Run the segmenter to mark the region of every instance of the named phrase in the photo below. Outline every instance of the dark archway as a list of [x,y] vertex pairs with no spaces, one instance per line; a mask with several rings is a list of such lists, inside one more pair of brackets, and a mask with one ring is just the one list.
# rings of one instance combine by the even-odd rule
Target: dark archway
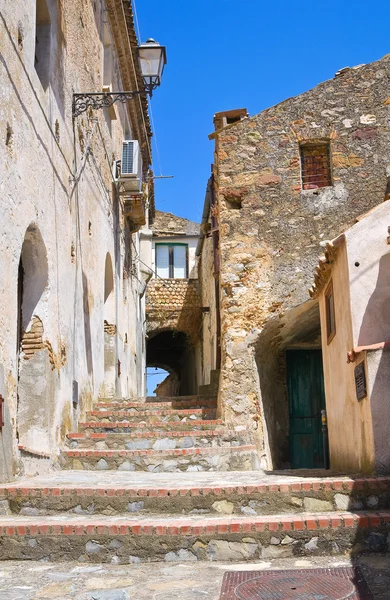
[[177,387],[178,395],[192,395],[197,393],[197,387],[194,350],[190,343],[188,335],[180,331],[171,330],[159,331],[154,332],[147,342],[146,367],[157,367],[176,375],[179,383]]
[[[309,354],[321,352],[321,334],[319,308],[318,303],[310,301],[286,312],[283,318],[269,319],[258,338],[255,350],[255,356],[258,370],[265,452],[269,469],[283,469],[292,467],[293,429],[291,395],[289,391],[289,380],[294,367],[288,359],[288,354],[305,351]],[[315,422],[319,429],[321,428],[321,414]],[[322,376],[322,358],[320,371]],[[298,379],[298,371],[294,377]]]

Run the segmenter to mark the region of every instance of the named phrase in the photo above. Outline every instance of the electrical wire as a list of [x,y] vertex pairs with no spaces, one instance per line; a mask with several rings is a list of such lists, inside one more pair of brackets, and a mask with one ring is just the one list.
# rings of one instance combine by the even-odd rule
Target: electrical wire
[[150,98],[149,103],[149,109],[152,128],[153,134],[154,143],[156,151],[159,170],[160,177],[161,175],[162,177],[162,170],[161,163],[160,154],[158,146],[156,129],[155,127],[152,109],[152,103]]
[[136,26],[138,38],[140,42],[141,41],[141,37],[139,25],[138,17],[137,13],[136,4],[135,0],[132,0],[133,8],[135,19]]
[[[141,113],[146,139],[148,151],[150,162],[152,165],[152,154],[145,119],[142,104],[141,96],[137,95]],[[131,50],[130,55],[134,74],[137,72],[134,61],[133,53]],[[129,33],[126,28],[128,43],[130,48],[132,51],[132,45],[130,40]],[[124,22],[126,23],[126,17],[123,4],[121,4],[122,11],[123,17]],[[136,90],[139,91],[137,77],[135,77],[135,82]],[[134,0],[132,0],[132,1],[134,6]]]
[[[162,171],[160,155],[157,139],[157,134],[154,122],[152,107],[152,102],[150,97],[149,102],[149,107],[150,119],[152,128],[155,150],[156,148],[157,159],[159,170],[159,174],[162,175]],[[136,0],[132,0],[133,12],[134,12],[136,28],[139,41],[141,42],[142,39],[140,30],[138,17],[136,5]]]

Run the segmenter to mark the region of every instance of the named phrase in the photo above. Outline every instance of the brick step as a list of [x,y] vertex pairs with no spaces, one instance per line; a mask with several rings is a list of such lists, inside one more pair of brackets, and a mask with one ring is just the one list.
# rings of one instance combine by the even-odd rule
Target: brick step
[[120,410],[110,410],[104,409],[87,411],[88,420],[106,420],[110,421],[127,420],[131,420],[131,422],[137,422],[147,420],[149,422],[166,422],[166,423],[195,420],[206,420],[215,419],[215,409],[204,409],[200,408],[196,409],[153,409],[146,410],[148,411],[134,409]]
[[209,408],[216,409],[216,400],[209,397],[178,397],[178,398],[170,401],[162,399],[154,402],[145,402],[145,399],[135,401],[127,400],[112,400],[114,399],[100,400],[96,405],[97,408],[127,409],[132,408],[142,410],[169,409],[180,409],[203,408]]
[[151,450],[160,451],[190,448],[218,448],[240,446],[249,442],[245,434],[235,435],[231,432],[220,430],[188,431],[149,431],[133,432],[129,430],[119,428],[111,432],[89,432],[68,434],[67,440],[68,447],[81,449],[100,450],[114,449],[119,450]]
[[311,555],[355,553],[374,550],[383,552],[389,550],[387,539],[390,529],[390,512],[329,513],[307,513],[300,515],[272,515],[260,517],[216,517],[207,519],[196,517],[135,518],[72,516],[67,515],[61,516],[31,517],[12,516],[0,518],[0,560],[37,560],[64,561],[75,560],[84,562],[119,563],[150,561],[185,561],[206,560],[241,561]]
[[274,481],[270,483],[257,482],[261,475],[257,472],[252,473],[230,474],[237,482],[230,481],[226,484],[214,474],[215,483],[206,473],[175,475],[181,482],[163,480],[157,474],[89,473],[80,477],[81,473],[76,471],[71,479],[59,480],[54,478],[42,481],[27,480],[0,486],[0,508],[4,512],[26,515],[60,513],[124,515],[130,513],[140,515],[160,513],[179,514],[198,514],[215,516],[219,513],[252,516],[289,513],[359,510],[369,510],[373,508],[380,510],[390,509],[390,479],[362,479],[330,478],[319,480],[302,480],[291,483]]
[[244,445],[246,446],[206,447],[201,447],[181,449],[173,449],[161,451],[151,450],[88,450],[80,449],[64,450],[61,455],[59,461],[62,468],[67,469],[138,471],[161,472],[198,471],[246,471],[259,469],[259,463],[257,451],[255,445]]
[[112,421],[94,420],[79,423],[79,428],[83,431],[105,432],[112,431],[121,432],[125,431],[130,432],[144,432],[147,430],[163,433],[168,431],[172,432],[177,431],[198,431],[214,429],[223,425],[222,420],[198,420],[188,419],[184,421],[172,421],[168,422],[160,421],[148,421],[150,420],[134,422],[127,417],[126,420]]

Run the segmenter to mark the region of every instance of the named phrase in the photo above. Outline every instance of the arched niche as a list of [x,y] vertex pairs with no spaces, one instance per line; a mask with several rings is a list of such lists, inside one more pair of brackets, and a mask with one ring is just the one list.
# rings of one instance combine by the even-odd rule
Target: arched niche
[[116,337],[117,331],[115,311],[114,273],[111,256],[107,252],[105,261],[104,282],[104,307],[103,311],[104,317],[104,395],[107,397],[114,397],[116,392],[116,377],[117,373],[116,356]]

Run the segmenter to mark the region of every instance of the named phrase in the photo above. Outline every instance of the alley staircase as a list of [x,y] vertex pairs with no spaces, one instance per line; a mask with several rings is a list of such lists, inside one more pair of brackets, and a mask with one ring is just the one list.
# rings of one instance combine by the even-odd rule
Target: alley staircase
[[38,476],[0,485],[0,560],[15,559],[54,561],[79,560],[85,562],[134,563],[145,561],[195,561],[200,560],[249,561],[296,556],[390,550],[390,478],[352,478],[332,475],[326,472],[286,472],[267,474],[258,469],[256,449],[243,434],[237,435],[216,418],[216,398],[205,395],[193,397],[124,400],[102,399],[76,433],[70,434],[60,460],[63,469],[46,476]]
[[248,439],[247,434],[237,434],[223,426],[222,421],[216,418],[216,399],[209,396],[187,396],[172,398],[150,398],[132,401],[107,399],[99,402],[95,410],[88,413],[88,422],[80,424],[80,432],[68,435],[68,449],[62,454],[62,468],[153,472],[253,470],[258,469],[258,458],[256,448]]

